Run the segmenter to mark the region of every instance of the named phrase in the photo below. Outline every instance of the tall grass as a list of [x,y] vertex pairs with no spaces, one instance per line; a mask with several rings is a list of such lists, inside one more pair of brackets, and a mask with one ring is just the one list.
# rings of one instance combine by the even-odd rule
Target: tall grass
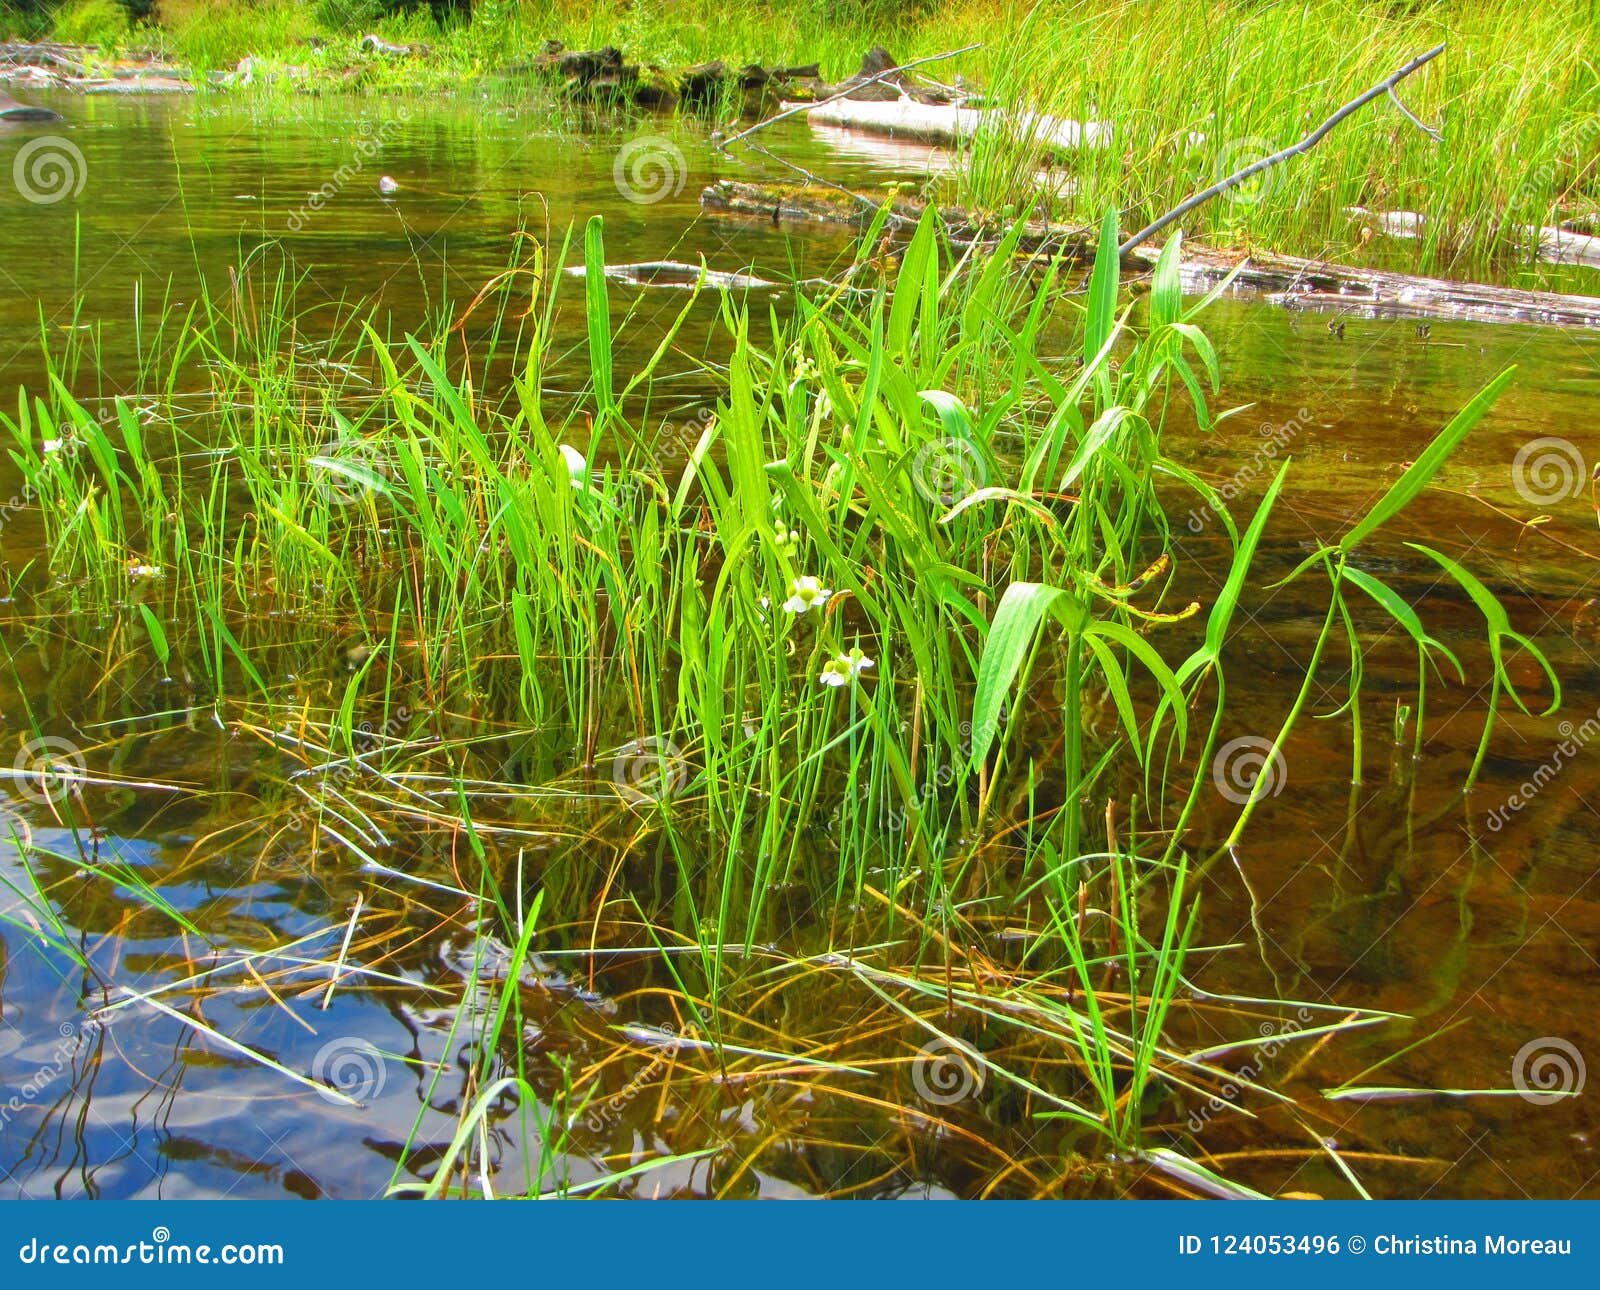
[[[1499,0],[1476,7],[1332,0],[1256,6],[1232,0],[1050,0],[931,7],[805,3],[757,12],[698,0],[610,7],[566,3],[479,4],[472,23],[436,32],[423,9],[369,23],[397,42],[428,41],[429,59],[358,58],[353,36],[317,6],[278,0],[264,5],[163,5],[163,27],[137,30],[133,43],[158,43],[198,70],[230,69],[244,55],[263,56],[329,78],[375,87],[453,87],[510,67],[520,79],[547,38],[581,49],[614,43],[636,62],[670,68],[710,60],[788,64],[819,61],[830,78],[846,76],[871,44],[884,43],[903,60],[982,42],[974,54],[927,70],[946,80],[959,76],[1015,118],[1032,111],[1110,126],[1110,145],[1048,156],[1023,130],[1001,130],[977,141],[970,162],[940,196],[992,213],[1042,200],[1057,218],[1089,225],[1112,203],[1139,227],[1196,190],[1301,136],[1331,111],[1439,41],[1449,41],[1447,55],[1402,85],[1401,97],[1420,120],[1443,131],[1442,142],[1429,137],[1386,100],[1371,105],[1308,153],[1194,214],[1190,236],[1333,259],[1380,256],[1424,270],[1463,274],[1534,262],[1537,241],[1525,229],[1570,220],[1588,229],[1600,215],[1600,81],[1594,0],[1560,0],[1530,9]],[[1355,209],[1418,212],[1426,221],[1416,242],[1368,244],[1374,229]],[[262,77],[257,93],[281,93],[292,82]]]

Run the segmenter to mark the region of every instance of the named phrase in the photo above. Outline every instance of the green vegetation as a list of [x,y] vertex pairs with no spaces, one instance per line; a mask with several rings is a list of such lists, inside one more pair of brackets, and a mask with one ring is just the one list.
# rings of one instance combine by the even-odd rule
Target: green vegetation
[[[1182,300],[1173,239],[1146,295],[1125,296],[1110,235],[1082,294],[1056,264],[1020,260],[1014,231],[989,255],[944,245],[930,213],[891,266],[876,255],[882,221],[838,286],[797,297],[788,317],[752,318],[735,295],[721,299],[725,354],[686,378],[663,367],[700,292],[690,293],[647,364],[619,372],[600,218],[584,229],[581,252],[587,380],[582,394],[553,394],[575,357],[555,350],[573,246],[534,243],[466,308],[425,336],[394,336],[373,310],[303,311],[296,278],[261,255],[224,295],[142,322],[135,394],[107,394],[91,331],[43,338],[52,376],[0,420],[43,530],[43,556],[15,585],[13,628],[47,653],[69,640],[103,671],[76,722],[90,728],[110,693],[152,696],[51,802],[77,828],[129,748],[212,728],[274,750],[283,773],[184,788],[203,797],[245,794],[265,848],[293,838],[299,863],[358,865],[389,889],[477,910],[472,975],[455,1024],[476,1039],[475,1095],[428,1190],[561,1192],[561,1155],[598,1093],[595,1072],[571,1074],[547,1115],[531,1084],[516,980],[531,945],[588,956],[622,947],[658,959],[671,982],[625,1002],[672,1032],[664,1045],[690,1093],[697,1056],[722,1074],[784,1068],[809,1088],[940,1060],[1024,1123],[1052,1122],[1055,1147],[1025,1160],[985,1144],[979,1190],[1023,1179],[1043,1193],[1110,1148],[1176,1178],[1223,1188],[1185,1116],[1226,1085],[1270,1103],[1287,1097],[1218,1063],[1217,1026],[1251,1037],[1293,1011],[1297,1041],[1382,1019],[1337,1003],[1221,998],[1192,991],[1190,964],[1228,948],[1195,944],[1196,878],[1241,835],[1272,778],[1254,779],[1225,838],[1208,836],[1227,710],[1227,642],[1291,468],[1284,463],[1249,517],[1163,451],[1163,425],[1182,402],[1210,429],[1219,362],[1198,321],[1212,300]],[[1512,378],[1508,371],[1471,401],[1359,522],[1289,576],[1326,581],[1324,624],[1264,760],[1272,765],[1316,696],[1342,687],[1358,782],[1364,761],[1358,602],[1380,608],[1416,642],[1421,690],[1437,658],[1460,667],[1361,557],[1365,542],[1419,494]],[[1183,562],[1166,515],[1198,504],[1216,520],[1221,558],[1203,604],[1175,593]],[[1503,649],[1549,665],[1467,570],[1435,556],[1487,617],[1494,697],[1521,705]],[[508,1099],[520,1108],[526,1176],[494,1180],[478,1135]],[[20,892],[38,923],[62,941],[70,871]],[[639,1170],[614,1161],[603,1189],[631,1186]],[[510,946],[494,977],[478,978],[491,943]],[[905,1047],[889,1064],[867,1041],[886,1033]],[[736,1195],[745,1161],[717,1185]],[[716,1149],[680,1142],[678,1160]]]
[[[441,89],[529,63],[549,38],[579,49],[615,44],[632,60],[669,69],[703,61],[820,62],[830,78],[848,74],[874,42],[905,60],[982,41],[981,51],[925,70],[984,87],[992,103],[1111,125],[1113,144],[1049,158],[1020,138],[982,141],[969,171],[941,196],[994,212],[1044,199],[1058,218],[1088,224],[1108,204],[1118,204],[1134,228],[1231,170],[1294,140],[1334,108],[1441,40],[1450,42],[1446,57],[1404,85],[1402,98],[1419,120],[1444,132],[1437,142],[1384,101],[1345,124],[1310,154],[1274,171],[1254,188],[1198,211],[1190,236],[1332,258],[1360,256],[1371,233],[1347,208],[1417,212],[1427,218],[1420,241],[1386,248],[1401,263],[1459,276],[1532,260],[1528,227],[1568,221],[1588,229],[1600,215],[1600,65],[1593,0],[1562,0],[1532,9],[1502,1],[1473,6],[1321,0],[1263,6],[1208,0],[938,6],[803,3],[775,9],[647,2],[615,7],[487,1],[440,30],[425,6],[392,13],[340,3],[191,4],[170,0],[127,43],[155,46],[201,71],[226,69],[248,54],[341,82],[356,68],[370,87]],[[395,42],[428,42],[427,59],[358,58],[353,37],[371,27]],[[82,0],[59,12],[59,35],[104,32],[110,0]]]

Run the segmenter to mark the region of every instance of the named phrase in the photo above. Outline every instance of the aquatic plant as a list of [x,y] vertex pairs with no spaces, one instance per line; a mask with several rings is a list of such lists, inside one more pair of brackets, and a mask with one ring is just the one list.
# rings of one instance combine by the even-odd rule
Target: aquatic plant
[[[1258,780],[1220,840],[1199,825],[1227,712],[1227,648],[1289,465],[1278,468],[1248,521],[1163,448],[1163,428],[1181,405],[1209,432],[1220,361],[1197,321],[1215,297],[1183,299],[1173,238],[1144,297],[1123,293],[1111,210],[1088,282],[1020,252],[1020,224],[989,249],[949,245],[930,211],[891,259],[879,253],[886,212],[837,282],[808,285],[785,316],[754,317],[734,292],[717,299],[727,358],[665,370],[703,286],[657,324],[650,358],[622,374],[600,218],[583,229],[581,301],[587,388],[552,393],[571,243],[529,242],[479,297],[428,335],[392,335],[378,311],[347,305],[317,341],[298,320],[296,271],[260,254],[228,286],[149,331],[138,394],[100,399],[92,339],[64,355],[46,338],[52,378],[0,418],[45,538],[41,565],[20,579],[10,629],[104,643],[95,695],[136,694],[141,739],[203,723],[272,751],[278,771],[251,770],[256,829],[302,864],[354,864],[383,886],[472,911],[472,963],[452,1033],[476,1053],[457,1131],[425,1189],[537,1195],[568,1187],[562,1168],[600,1077],[572,1071],[546,1108],[521,1041],[519,973],[536,939],[579,955],[624,946],[660,961],[678,1054],[794,1071],[843,1095],[882,1064],[837,1056],[855,1037],[786,1041],[778,1001],[818,985],[904,1035],[922,1104],[933,1068],[1060,1125],[1074,1159],[1115,1151],[1156,1168],[1207,1167],[1181,1111],[1234,1080],[1203,1046],[1177,1040],[1175,1018],[1333,1006],[1195,997],[1190,962],[1222,950],[1196,944],[1196,877],[1238,840],[1267,786]],[[1420,690],[1441,651],[1415,610],[1361,564],[1363,543],[1419,494],[1511,378],[1507,372],[1472,400],[1360,521],[1288,576],[1328,578],[1326,617],[1266,757],[1280,756],[1315,691],[1344,684],[1356,779],[1361,776],[1361,643],[1345,599],[1353,587],[1390,614],[1418,646]],[[1174,490],[1218,518],[1225,540],[1209,602],[1169,603],[1181,557],[1167,520]],[[1508,646],[1549,667],[1463,566],[1432,553],[1486,616],[1494,697],[1523,703],[1505,667]],[[486,1125],[510,1108],[528,1143],[522,1177],[496,1179]],[[1382,1018],[1343,1010],[1284,1042]],[[604,1186],[625,1186],[635,1166],[609,1161]]]

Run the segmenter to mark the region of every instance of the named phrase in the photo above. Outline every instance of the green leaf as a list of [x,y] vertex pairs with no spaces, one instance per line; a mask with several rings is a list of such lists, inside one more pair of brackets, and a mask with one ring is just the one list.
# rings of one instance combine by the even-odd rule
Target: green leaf
[[1182,304],[1181,278],[1179,272],[1181,232],[1175,232],[1164,244],[1153,275],[1151,293],[1151,330],[1179,322]]
[[1258,545],[1274,503],[1284,481],[1290,463],[1285,461],[1273,479],[1239,544],[1226,581],[1208,618],[1204,650],[1214,659],[1220,656],[1234,611],[1240,599]]
[[1379,527],[1393,517],[1420,494],[1464,438],[1484,416],[1509,383],[1516,370],[1512,365],[1490,381],[1450,422],[1362,519],[1341,539],[1338,550],[1347,554]]
[[1111,336],[1115,323],[1117,294],[1119,285],[1120,265],[1118,250],[1118,213],[1115,207],[1110,207],[1104,218],[1089,287],[1088,312],[1083,347],[1083,358],[1086,366],[1094,364],[1097,356]]
[[1540,715],[1549,715],[1557,710],[1561,703],[1561,688],[1558,676],[1548,658],[1532,640],[1512,628],[1506,609],[1476,576],[1445,555],[1422,544],[1408,542],[1406,545],[1428,556],[1440,565],[1464,590],[1483,614],[1487,624],[1492,663],[1500,680],[1518,707],[1526,714],[1530,711],[1522,701],[1504,665],[1504,640],[1510,640],[1529,654],[1541,669],[1552,687],[1553,697],[1551,703]]
[[980,764],[988,753],[998,729],[1000,711],[1031,650],[1037,630],[1047,614],[1056,616],[1069,630],[1081,631],[1088,621],[1085,609],[1064,589],[1026,582],[1009,585],[998,605],[984,645],[976,683],[972,723],[972,764]]
[[1425,652],[1436,651],[1442,654],[1454,665],[1459,679],[1464,680],[1464,671],[1458,658],[1442,643],[1428,634],[1415,610],[1396,592],[1386,584],[1364,571],[1346,566],[1341,571],[1341,577],[1357,586],[1380,605],[1412,638],[1420,650]]
[[925,212],[903,255],[896,283],[887,326],[887,342],[890,354],[906,355],[926,280],[931,270],[936,273],[934,208],[930,206]]
[[1058,486],[1058,491],[1064,491],[1072,487],[1096,453],[1100,451],[1132,413],[1126,406],[1114,405],[1106,410],[1088,429],[1073,456]]
[[140,602],[138,606],[145,627],[157,656],[164,669],[169,665],[169,643],[163,627],[156,615],[147,604]]
[[603,217],[594,214],[588,221],[585,230],[585,303],[592,378],[602,421],[615,405],[611,340],[612,333],[603,241]]

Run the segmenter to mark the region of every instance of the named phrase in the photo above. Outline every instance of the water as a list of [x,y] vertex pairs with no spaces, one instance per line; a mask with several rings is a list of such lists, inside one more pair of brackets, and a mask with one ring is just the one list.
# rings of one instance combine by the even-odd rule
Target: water
[[[1536,1105],[1518,1096],[1355,1103],[1319,1097],[1338,1084],[1509,1090],[1518,1052],[1600,1053],[1600,914],[1592,884],[1598,759],[1581,726],[1600,709],[1594,508],[1586,487],[1537,505],[1517,495],[1512,467],[1523,445],[1552,436],[1582,446],[1600,377],[1600,336],[1533,328],[1350,320],[1341,338],[1322,319],[1227,300],[1207,318],[1227,379],[1218,407],[1250,405],[1208,438],[1178,426],[1168,441],[1195,468],[1252,496],[1287,452],[1296,464],[1261,568],[1277,576],[1364,510],[1489,376],[1516,362],[1518,381],[1428,494],[1375,546],[1372,567],[1418,603],[1433,633],[1463,658],[1470,684],[1430,687],[1427,757],[1414,765],[1369,705],[1365,783],[1351,787],[1347,725],[1308,722],[1289,749],[1282,783],[1233,857],[1209,871],[1199,944],[1248,947],[1195,961],[1197,986],[1409,1015],[1323,1045],[1270,1044],[1238,1059],[1298,1102],[1250,1121],[1192,1098],[1157,1117],[1180,1145],[1198,1116],[1228,1172],[1268,1191],[1349,1192],[1317,1141],[1334,1139],[1375,1195],[1600,1195],[1592,1097]],[[73,914],[65,937],[107,977],[158,994],[170,1013],[105,998],[67,952],[47,948],[14,847],[0,855],[0,1083],[0,1167],[9,1196],[369,1196],[431,1175],[479,1088],[468,1041],[453,1028],[463,989],[488,997],[507,947],[478,940],[447,849],[418,864],[432,887],[388,882],[290,834],[253,789],[294,766],[263,739],[200,719],[119,746],[118,774],[195,790],[96,792],[92,834],[75,836],[13,784],[8,819],[45,853],[96,855],[93,868],[42,858],[40,880]],[[95,327],[106,358],[106,394],[128,389],[143,342],[132,323],[135,280],[149,311],[167,288],[178,303],[270,247],[306,269],[333,316],[338,300],[377,296],[404,329],[472,296],[508,263],[513,239],[604,213],[611,262],[683,260],[780,280],[826,274],[845,250],[838,234],[700,216],[698,190],[716,178],[749,176],[692,134],[673,136],[684,157],[681,189],[650,205],[625,199],[614,161],[640,127],[588,121],[567,132],[501,98],[442,104],[335,98],[264,103],[64,100],[85,183],[79,198],[45,206],[0,199],[0,376],[7,391],[40,380],[39,335]],[[545,1108],[568,1081],[591,1092],[553,1168],[577,1184],[666,1153],[693,1156],[620,1185],[628,1195],[1156,1194],[1160,1184],[998,1089],[927,1114],[888,1016],[844,964],[795,968],[762,950],[733,973],[779,972],[788,984],[742,1015],[723,1065],[698,1037],[664,1042],[686,1019],[669,1004],[673,983],[639,929],[563,911],[525,970],[519,1048]],[[0,691],[0,713],[19,746],[34,721],[109,744],[129,718],[170,701],[147,684],[105,683],[123,642],[67,639],[12,612],[4,624],[17,673]],[[1506,710],[1470,806],[1453,800],[1476,745],[1486,661],[1478,612],[1405,539],[1432,544],[1469,564],[1549,653],[1564,683],[1562,713],[1543,719]],[[1321,621],[1314,597],[1299,588],[1254,591],[1231,656],[1228,738],[1275,731]],[[1357,605],[1372,638],[1366,693],[1407,698],[1416,672],[1410,645]],[[845,183],[898,177],[881,153],[832,154],[796,127],[779,136],[784,153]],[[549,1186],[505,1099],[487,1123],[502,1189]],[[650,352],[653,320],[681,308],[680,292],[619,290],[617,308],[633,315],[619,370]],[[38,534],[24,512],[0,530],[0,554],[14,577],[37,553]],[[1202,561],[1217,539],[1210,516],[1176,516],[1181,544]],[[534,883],[514,852],[494,857],[512,899],[531,899]],[[686,345],[714,353],[714,303],[684,332]],[[0,136],[4,173],[23,144],[48,132],[29,127]],[[1535,668],[1513,661],[1534,711],[1548,698]],[[195,929],[151,914],[144,880]],[[1220,839],[1232,816],[1222,801],[1199,831]],[[1218,1014],[1211,1040],[1239,1039],[1238,1018]],[[295,1075],[349,1090],[358,1105],[295,1082]],[[768,1050],[807,1054],[836,1068],[774,1061]],[[326,645],[324,668],[337,684],[343,646]],[[247,1046],[282,1069],[243,1057],[213,1035]],[[566,313],[562,336],[577,339],[582,315]]]

